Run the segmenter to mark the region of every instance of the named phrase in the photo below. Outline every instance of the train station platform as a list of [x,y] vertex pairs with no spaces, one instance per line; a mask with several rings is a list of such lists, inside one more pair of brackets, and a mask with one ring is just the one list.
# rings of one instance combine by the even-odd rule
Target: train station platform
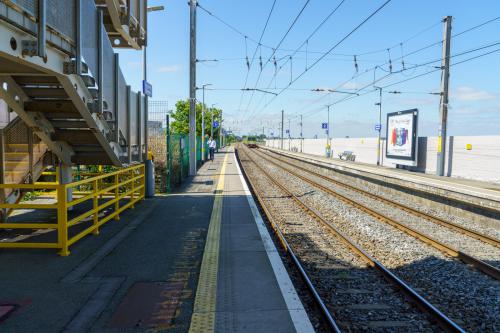
[[314,332],[313,328],[269,234],[242,177],[233,150],[229,148],[216,155],[215,161],[204,163],[196,177],[189,178],[185,185],[174,193],[141,201],[134,209],[123,213],[119,222],[106,224],[98,236],[88,236],[73,246],[71,256],[59,257],[52,250],[14,249],[0,249],[0,328],[1,332],[209,332]]
[[482,181],[450,177],[442,177],[429,174],[413,172],[406,170],[374,165],[363,163],[339,160],[305,153],[292,152],[275,148],[261,146],[261,148],[305,161],[324,166],[340,172],[344,172],[388,185],[392,185],[411,189],[431,196],[442,197],[459,202],[465,202],[465,203],[493,211],[500,211],[500,184],[491,183]]

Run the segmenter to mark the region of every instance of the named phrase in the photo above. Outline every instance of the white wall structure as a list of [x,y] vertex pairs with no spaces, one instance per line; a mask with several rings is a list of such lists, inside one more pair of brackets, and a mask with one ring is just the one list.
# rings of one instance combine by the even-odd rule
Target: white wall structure
[[[500,136],[457,136],[448,138],[447,147],[445,174],[448,176],[500,183]],[[377,158],[377,138],[332,138],[331,143],[334,159],[338,159],[338,155],[345,151],[352,151],[356,156],[356,162],[371,164],[376,164]],[[419,161],[417,169],[425,173],[436,174],[437,137],[419,137]],[[303,139],[302,153],[325,156],[326,138],[320,139]],[[284,139],[284,150],[292,149],[301,152],[301,139]],[[385,159],[385,144],[383,140],[382,165],[390,167],[395,167],[394,163],[388,163]],[[266,141],[266,146],[280,148],[280,139]],[[467,145],[471,145],[471,149],[467,150]]]

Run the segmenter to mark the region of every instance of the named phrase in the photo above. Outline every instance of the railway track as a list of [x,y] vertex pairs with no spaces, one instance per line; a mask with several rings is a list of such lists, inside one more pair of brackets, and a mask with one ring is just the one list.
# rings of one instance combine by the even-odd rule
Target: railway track
[[[396,331],[407,332],[438,331],[442,328],[448,331],[463,332],[461,328],[426,300],[417,292],[351,240],[348,236],[334,226],[316,209],[307,204],[302,196],[294,193],[288,189],[263,167],[252,158],[247,148],[238,150],[240,163],[261,206],[287,251],[293,255],[302,272],[306,276],[317,296],[323,299],[322,304],[333,314],[342,330],[349,331]],[[413,302],[408,304],[408,297]],[[425,310],[425,315],[419,310]]]
[[[453,257],[457,258],[499,281],[500,279],[500,270],[484,261],[475,257],[469,253],[479,254],[486,259],[493,254],[497,254],[495,262],[500,262],[500,242],[493,238],[434,217],[423,213],[409,207],[373,194],[350,185],[338,181],[326,176],[285,160],[275,154],[271,155],[259,151],[257,154],[266,161],[286,171],[307,183],[370,215],[380,221],[388,224]],[[406,216],[393,217],[399,213],[385,209],[381,213],[380,204],[386,205],[425,220],[426,224],[420,219],[410,219]],[[458,239],[458,245],[469,252],[467,253],[458,250],[448,243]],[[429,231],[441,239],[428,235]],[[363,201],[359,195],[369,197]],[[339,187],[348,189],[346,191],[339,191]],[[446,228],[446,232],[438,229],[436,225],[442,229]],[[305,174],[314,176],[313,178],[303,175]],[[335,190],[330,186],[336,185]],[[284,164],[288,167],[283,167],[280,163]],[[467,235],[474,239],[467,239]]]
[[[422,218],[451,230],[459,232],[493,246],[499,248],[500,248],[500,240],[494,237],[460,225],[428,213],[423,212],[402,203],[375,194],[344,182],[339,181],[333,178],[320,173],[319,170],[324,169],[324,168],[307,161],[301,160],[296,157],[286,156],[273,152],[265,152],[266,155],[279,160],[300,170],[318,177],[331,183],[332,184],[347,188],[358,193],[366,196],[418,217]],[[318,173],[310,169],[312,168],[318,169]],[[286,160],[294,161],[295,163],[290,162]],[[309,168],[305,168],[306,164]]]

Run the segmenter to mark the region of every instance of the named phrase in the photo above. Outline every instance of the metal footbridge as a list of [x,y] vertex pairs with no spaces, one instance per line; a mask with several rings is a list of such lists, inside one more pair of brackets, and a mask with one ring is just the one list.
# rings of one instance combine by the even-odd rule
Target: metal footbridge
[[[134,92],[125,80],[115,48],[126,48],[140,50],[147,44],[147,0],[0,0],[0,202],[3,220],[8,214],[7,210],[20,202],[28,184],[36,185],[45,170],[57,167],[57,184],[68,184],[73,181],[72,168],[76,165],[111,165],[117,167],[132,166],[144,162],[147,148],[147,116],[146,97],[140,92]],[[63,190],[68,192],[67,204],[72,201],[71,186]],[[142,195],[134,192],[132,199]]]

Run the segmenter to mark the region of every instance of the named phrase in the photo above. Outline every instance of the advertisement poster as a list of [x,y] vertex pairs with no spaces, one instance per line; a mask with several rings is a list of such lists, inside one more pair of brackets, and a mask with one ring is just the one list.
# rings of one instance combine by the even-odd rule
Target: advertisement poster
[[418,112],[417,108],[412,110],[400,111],[387,114],[386,157],[389,159],[400,160],[393,163],[408,165],[416,165],[417,139],[417,132]]

